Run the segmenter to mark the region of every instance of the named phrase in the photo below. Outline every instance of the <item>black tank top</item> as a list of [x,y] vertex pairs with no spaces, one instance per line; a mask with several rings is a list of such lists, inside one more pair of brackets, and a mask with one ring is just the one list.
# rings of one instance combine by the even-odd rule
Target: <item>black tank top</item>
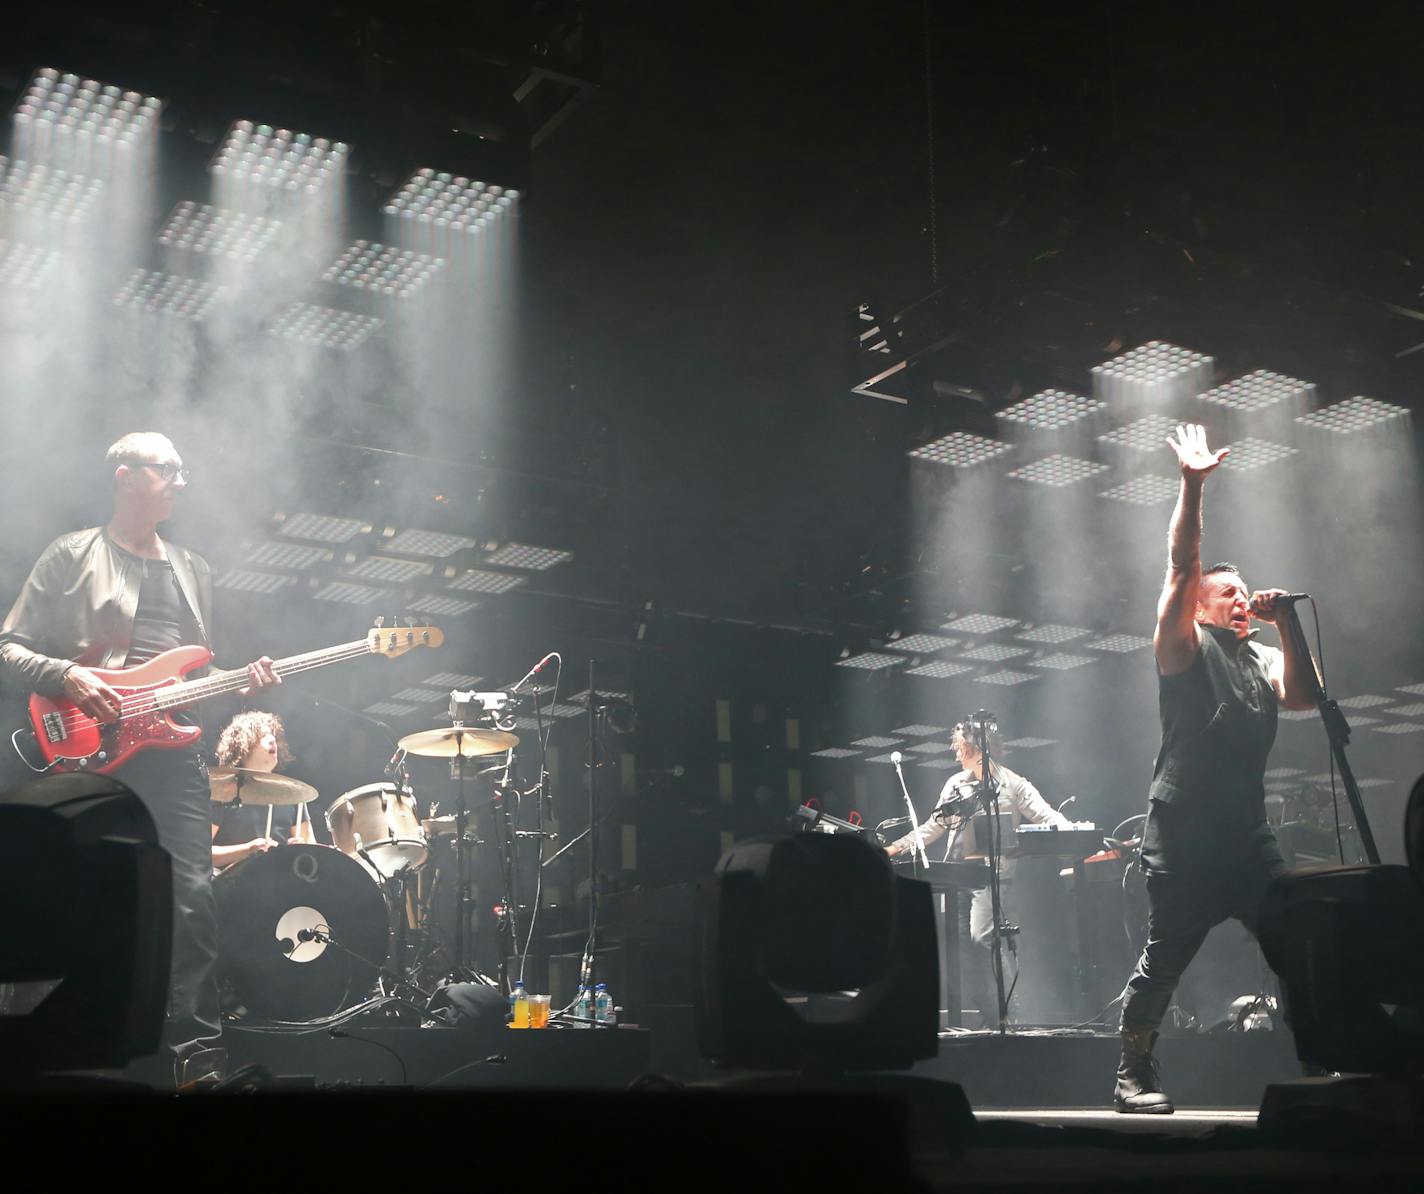
[[134,666],[182,644],[185,638],[185,626],[192,621],[169,560],[142,559],[143,575],[126,666]]

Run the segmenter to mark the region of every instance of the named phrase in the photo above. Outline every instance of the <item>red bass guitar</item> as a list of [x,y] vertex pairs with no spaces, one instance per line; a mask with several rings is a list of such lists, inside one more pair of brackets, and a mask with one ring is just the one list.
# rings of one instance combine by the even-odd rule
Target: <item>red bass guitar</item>
[[[118,692],[122,700],[117,721],[99,723],[67,699],[55,700],[33,693],[29,700],[30,727],[12,734],[12,743],[23,761],[35,772],[87,771],[107,775],[142,750],[153,748],[179,748],[193,745],[202,736],[200,727],[177,724],[169,714],[216,696],[237,692],[250,682],[246,670],[220,672],[198,679],[186,679],[187,674],[210,663],[213,653],[201,646],[184,646],[169,650],[142,664],[124,669],[93,669],[94,674]],[[274,661],[273,669],[281,678],[368,654],[393,658],[417,647],[440,647],[444,634],[434,627],[377,627],[359,640]]]

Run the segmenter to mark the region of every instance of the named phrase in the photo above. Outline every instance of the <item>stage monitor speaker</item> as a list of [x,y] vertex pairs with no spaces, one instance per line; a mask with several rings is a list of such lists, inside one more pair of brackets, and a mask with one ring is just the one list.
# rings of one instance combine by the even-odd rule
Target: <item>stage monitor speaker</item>
[[1282,982],[1300,1060],[1335,1071],[1365,1074],[1419,1073],[1424,1070],[1424,895],[1407,868],[1398,865],[1305,868],[1282,876],[1270,885],[1260,911],[1259,936],[1263,951]]
[[[0,907],[6,908],[6,930],[0,934],[0,984],[8,985],[11,1006],[0,1013],[0,1055],[6,1058],[5,1082],[23,1084],[25,1075],[76,1069],[122,1067],[135,1057],[156,1051],[161,1041],[168,990],[172,916],[170,859],[158,842],[152,818],[138,797],[117,780],[93,774],[52,775],[0,795]],[[42,999],[20,999],[25,991],[42,993]]]
[[935,1054],[937,1048],[938,962],[931,893],[928,884],[894,875],[884,852],[853,836],[821,834],[781,834],[749,839],[732,847],[719,862],[713,877],[698,886],[695,919],[694,977],[699,1044],[705,1056],[725,1066],[833,1071],[900,1068]]

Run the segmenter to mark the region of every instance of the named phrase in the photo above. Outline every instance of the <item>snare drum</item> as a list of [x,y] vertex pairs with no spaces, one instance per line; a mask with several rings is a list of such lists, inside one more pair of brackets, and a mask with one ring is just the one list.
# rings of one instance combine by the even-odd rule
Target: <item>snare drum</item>
[[[303,844],[280,846],[227,867],[212,880],[219,921],[219,973],[247,1009],[272,1020],[304,1020],[339,1012],[359,1000],[374,985],[377,968],[386,961],[389,943],[386,904],[379,885],[368,869],[332,847]],[[334,943],[301,939],[303,930],[316,930],[334,939]]]
[[402,788],[388,782],[380,782],[351,790],[336,799],[324,813],[334,843],[343,853],[358,859],[362,851],[387,879],[404,870],[417,870],[425,864],[428,854],[425,833],[417,813],[415,801],[409,788]]

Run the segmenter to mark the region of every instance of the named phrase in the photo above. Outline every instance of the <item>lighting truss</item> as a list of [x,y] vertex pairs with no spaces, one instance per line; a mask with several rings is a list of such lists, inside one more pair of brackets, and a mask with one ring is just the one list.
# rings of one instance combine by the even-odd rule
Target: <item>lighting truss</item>
[[1056,740],[1052,740],[1038,737],[1023,737],[1004,742],[1004,746],[1019,749],[1036,749],[1057,744]]
[[503,545],[488,556],[485,562],[493,565],[535,571],[546,571],[573,558],[573,552],[511,542]]
[[1342,707],[1359,709],[1372,708],[1390,704],[1394,698],[1385,696],[1370,694],[1363,694],[1340,699],[1336,703]]
[[894,734],[902,738],[915,737],[924,737],[949,734],[948,727],[933,726],[914,724],[891,730]]
[[447,587],[451,590],[492,594],[500,594],[510,591],[527,583],[527,577],[471,569],[463,572],[447,582]]
[[1035,660],[1026,660],[1026,666],[1044,669],[1061,670],[1069,670],[1095,662],[1094,657],[1065,653],[1056,653],[1047,655]]
[[440,558],[448,557],[459,551],[471,549],[477,546],[477,542],[467,537],[448,533],[409,528],[398,533],[383,545],[384,550],[399,554]]
[[960,640],[950,637],[925,633],[916,633],[884,644],[885,649],[915,654],[932,653],[959,645]]
[[419,707],[387,701],[383,701],[365,707],[364,712],[374,716],[381,717],[403,718],[421,711]]
[[1231,450],[1229,455],[1222,461],[1222,468],[1238,471],[1246,471],[1258,468],[1284,460],[1297,453],[1298,449],[1289,446],[1251,438],[1245,438],[1229,445]]
[[871,671],[882,670],[901,665],[906,662],[904,657],[873,652],[863,652],[835,662],[835,666]]
[[275,593],[293,584],[294,578],[287,575],[243,569],[233,569],[222,574],[215,582],[215,587],[235,591],[264,594]]
[[929,755],[937,755],[949,752],[952,748],[948,743],[939,741],[928,742],[910,745],[906,749],[918,754]]
[[295,570],[305,570],[330,561],[334,558],[334,552],[329,548],[316,547],[309,544],[288,543],[273,540],[256,545],[244,553],[243,560],[245,564]]
[[867,748],[880,748],[898,745],[899,739],[880,735],[871,735],[851,742],[852,746]]
[[410,611],[448,617],[461,616],[479,607],[479,602],[433,594],[426,594],[409,603],[407,607]]
[[390,599],[391,593],[386,589],[344,582],[331,582],[313,593],[314,599],[352,604],[373,605]]
[[449,701],[449,690],[444,688],[434,688],[418,686],[411,686],[392,694],[393,700],[417,704],[426,704]]
[[344,569],[344,574],[352,578],[400,584],[432,573],[433,565],[416,561],[397,559],[374,555],[359,560]]
[[382,209],[387,216],[473,236],[504,221],[517,212],[520,195],[519,191],[422,167],[411,176]]
[[930,678],[945,679],[960,675],[974,670],[973,665],[942,660],[937,660],[907,669],[905,674]]
[[174,317],[198,321],[208,314],[222,292],[222,288],[193,278],[136,268],[114,299],[116,305],[156,315]]
[[48,152],[86,154],[130,151],[156,134],[163,105],[161,99],[46,67],[36,72],[16,106],[13,117],[17,143]]
[[958,631],[965,634],[989,634],[1018,625],[1016,620],[996,615],[976,613],[958,617],[942,625],[942,629]]
[[36,246],[29,246],[0,240],[0,285],[12,290],[35,291],[40,290],[54,270],[59,259],[59,253]]
[[960,431],[955,431],[941,438],[929,442],[909,451],[908,456],[929,463],[958,468],[972,467],[1011,451],[1013,445]]
[[1017,637],[1026,641],[1053,644],[1063,643],[1087,636],[1091,633],[1090,629],[1058,624],[1042,624],[1019,632]]
[[1003,686],[1012,686],[1038,679],[1038,675],[1007,669],[1001,670],[976,677],[977,682]]
[[1149,647],[1153,644],[1151,638],[1130,634],[1109,635],[1082,645],[1087,648],[1102,651],[1118,653],[1128,653]]
[[273,247],[281,231],[280,221],[256,215],[251,215],[185,200],[180,202],[159,234],[158,243],[167,248],[192,252],[243,263],[251,263]]
[[1107,470],[1107,465],[1062,454],[1054,454],[1006,473],[1007,477],[1054,487],[1063,487],[1077,483]]
[[1297,417],[1296,422],[1306,427],[1321,431],[1338,434],[1351,434],[1365,428],[1379,425],[1409,415],[1409,409],[1363,396],[1356,396],[1316,411],[1310,414]]
[[443,671],[428,676],[422,683],[423,686],[447,689],[469,690],[482,681],[483,676]]
[[1105,402],[1058,390],[1044,390],[1027,399],[997,412],[996,417],[1031,429],[1043,431],[1056,430],[1087,418],[1107,407]]
[[446,267],[444,259],[426,254],[359,239],[344,251],[322,276],[325,281],[383,298],[402,299],[414,296]]
[[15,160],[0,156],[0,208],[40,219],[53,225],[71,227],[81,225],[97,215],[106,185],[102,179],[23,160]]
[[1000,662],[1028,655],[1032,652],[1032,648],[1006,644],[986,643],[962,652],[961,658],[971,660],[993,662]]
[[1149,474],[1136,477],[1129,481],[1099,493],[1101,498],[1137,505],[1156,505],[1176,500],[1180,482],[1161,475]]
[[1199,393],[1210,385],[1214,363],[1211,357],[1159,341],[1151,341],[1092,369],[1094,394],[1107,399],[1150,400]]
[[356,519],[338,517],[306,512],[299,512],[291,515],[278,513],[275,520],[280,531],[283,535],[293,538],[326,543],[339,544],[348,543],[357,536],[372,531],[371,525]]
[[270,334],[304,343],[347,351],[357,348],[381,328],[383,321],[375,317],[303,302],[292,302],[282,310],[269,328]]
[[1166,447],[1166,441],[1178,424],[1177,420],[1161,414],[1148,414],[1098,437],[1099,441],[1106,444],[1139,452],[1158,453]]
[[1244,376],[1207,391],[1199,396],[1201,401],[1236,411],[1252,413],[1283,404],[1304,405],[1314,399],[1315,384],[1263,370],[1257,370]]
[[838,747],[831,747],[811,752],[811,757],[832,758],[836,759],[858,757],[861,752]]
[[233,124],[210,164],[209,171],[215,177],[253,184],[274,191],[313,194],[328,190],[341,175],[351,150],[345,143],[242,120]]

